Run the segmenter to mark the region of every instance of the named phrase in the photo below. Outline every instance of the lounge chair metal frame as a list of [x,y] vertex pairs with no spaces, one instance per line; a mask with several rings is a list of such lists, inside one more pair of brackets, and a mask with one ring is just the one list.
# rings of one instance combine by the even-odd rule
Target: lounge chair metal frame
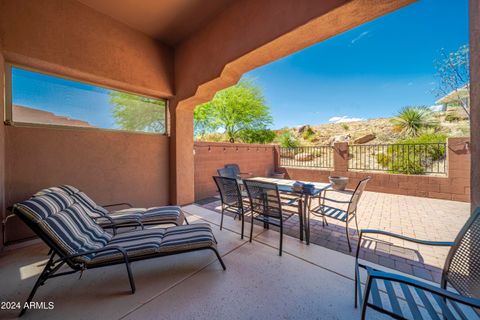
[[[458,234],[454,242],[425,241],[380,230],[361,230],[356,254],[355,267],[355,309],[360,302],[362,310],[362,319],[365,319],[367,307],[397,319],[405,319],[400,309],[388,310],[382,307],[379,291],[376,280],[386,281],[415,288],[424,303],[425,295],[421,297],[418,290],[428,292],[434,297],[438,297],[436,301],[443,313],[444,319],[458,319],[453,315],[451,307],[463,319],[467,319],[458,305],[459,304],[473,308],[477,315],[480,308],[479,290],[480,286],[480,262],[479,258],[480,248],[479,239],[470,239],[470,250],[466,252],[461,247],[469,231],[476,232],[480,231],[480,208],[477,208]],[[422,245],[437,246],[446,246],[450,248],[442,273],[440,288],[402,275],[376,270],[372,267],[359,262],[359,254],[361,247],[361,240],[365,234],[374,234],[387,236]],[[360,276],[360,268],[366,269],[368,274],[363,297]],[[458,276],[459,271],[477,273],[463,279],[452,279],[451,275]],[[406,299],[410,310],[414,307],[415,302],[411,296]],[[386,291],[391,304],[392,299],[396,299],[394,290]],[[462,259],[466,253],[471,255],[469,261],[474,265],[464,265],[466,259]],[[435,319],[433,308],[427,308],[428,313]],[[458,252],[460,258],[453,261]],[[457,291],[447,290],[448,286]],[[368,299],[372,294],[372,304]],[[411,311],[415,315],[418,310]],[[476,293],[471,289],[475,287]],[[436,318],[440,318],[437,314]]]
[[[12,211],[49,247],[51,252],[49,260],[34,285],[24,305],[25,306],[31,302],[38,288],[43,285],[49,279],[78,272],[82,272],[88,269],[93,269],[120,264],[125,264],[132,294],[134,294],[136,289],[134,280],[130,265],[131,262],[191,252],[211,249],[215,254],[223,269],[226,270],[226,267],[217,249],[213,247],[208,247],[189,249],[180,251],[176,251],[131,257],[129,258],[126,250],[119,246],[112,246],[95,250],[86,251],[70,255],[65,255],[57,244],[51,241],[38,226],[38,225],[23,215],[19,210],[14,207]],[[117,260],[110,262],[100,263],[90,266],[72,260],[76,257],[107,251],[114,251],[116,250],[122,254],[124,260]],[[72,270],[58,273],[56,272],[65,264],[69,266]],[[24,307],[19,314],[19,318],[28,310]],[[54,256],[58,256],[57,260]]]

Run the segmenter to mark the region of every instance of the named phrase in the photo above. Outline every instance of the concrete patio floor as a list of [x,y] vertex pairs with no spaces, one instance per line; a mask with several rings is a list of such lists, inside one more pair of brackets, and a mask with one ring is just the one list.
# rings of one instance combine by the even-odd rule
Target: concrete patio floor
[[[436,241],[453,241],[455,237],[470,215],[470,203],[373,192],[365,192],[360,202],[358,210],[359,229],[379,229],[415,238]],[[363,241],[360,257],[371,262],[431,281],[440,282],[441,272],[449,249],[445,247],[431,247],[419,245],[389,237],[376,237],[386,242],[379,242]],[[353,220],[349,228],[349,233],[353,250],[349,253],[345,229],[345,224],[328,218],[328,226],[323,227],[321,218],[312,216],[311,223],[311,243],[347,254],[354,255],[358,241],[358,237]],[[285,222],[284,228],[287,235],[299,238],[299,223],[298,216],[294,215]],[[203,207],[221,213],[221,201],[217,198],[211,198],[201,202]],[[336,192],[328,192],[328,197],[339,200],[349,200],[349,195]]]
[[[307,246],[288,236],[284,240],[284,253],[282,257],[278,256],[278,233],[255,226],[255,240],[251,243],[240,239],[238,232],[239,222],[229,218],[225,219],[224,229],[220,231],[218,225],[218,214],[195,205],[185,207],[190,222],[207,221],[211,223],[227,268],[224,272],[212,252],[197,252],[136,262],[132,266],[137,286],[137,294],[130,294],[124,265],[85,271],[80,281],[77,274],[51,279],[37,291],[35,302],[54,302],[54,310],[30,310],[24,315],[25,319],[272,319],[358,319],[361,313],[353,307],[353,275],[354,261],[352,257],[317,245]],[[23,302],[47,259],[47,247],[38,242],[32,245],[5,251],[0,257],[0,296],[2,301]],[[0,310],[0,319],[14,318],[20,310]],[[372,310],[370,318],[379,318]]]

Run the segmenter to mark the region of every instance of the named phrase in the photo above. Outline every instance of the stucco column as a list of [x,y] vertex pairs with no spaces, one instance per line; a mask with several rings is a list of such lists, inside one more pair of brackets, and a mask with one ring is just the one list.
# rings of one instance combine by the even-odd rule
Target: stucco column
[[471,111],[470,113],[471,119],[471,192],[472,210],[480,206],[480,0],[470,0],[470,54],[471,60],[470,67],[471,83],[470,87]]
[[[5,214],[5,190],[4,186],[5,178],[5,128],[2,122],[0,125],[0,221],[4,220]],[[3,116],[4,112],[4,104],[5,100],[4,85],[4,59],[2,51],[1,38],[0,40],[0,111]],[[0,242],[0,252],[3,248],[3,231],[0,227],[0,236],[2,240]]]
[[348,143],[346,142],[335,142],[334,145],[333,150],[334,148],[334,153],[333,162],[335,175],[340,175],[345,174],[348,170]]
[[193,138],[193,108],[182,108],[175,102],[170,104],[171,121],[170,140],[170,202],[173,204],[183,205],[192,203],[194,200],[194,158],[193,149],[194,145]]

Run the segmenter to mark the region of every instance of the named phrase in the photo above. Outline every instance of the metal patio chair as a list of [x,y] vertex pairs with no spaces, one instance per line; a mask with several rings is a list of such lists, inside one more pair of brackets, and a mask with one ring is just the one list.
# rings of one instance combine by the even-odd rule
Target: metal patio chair
[[[454,242],[440,242],[419,240],[380,230],[362,230],[360,236],[356,254],[355,275],[355,308],[360,302],[362,309],[362,320],[366,315],[366,309],[370,308],[397,319],[480,319],[479,311],[480,307],[480,208],[477,208],[458,234]],[[363,236],[369,234],[384,235],[423,245],[438,246],[447,246],[451,247],[446,260],[442,274],[441,282],[439,287],[406,276],[380,271],[359,262],[360,242]],[[366,269],[368,275],[363,298],[360,277],[360,268]],[[419,302],[423,308],[417,307]]]
[[280,236],[279,255],[282,256],[283,234],[283,222],[292,216],[295,213],[284,214],[282,208],[282,204],[277,184],[264,182],[256,180],[244,180],[244,184],[247,190],[250,202],[251,219],[250,242],[252,242],[253,228],[254,219],[255,220],[263,222],[265,229],[271,224],[280,228]]
[[242,179],[246,178],[250,178],[252,175],[252,173],[248,172],[241,172],[240,168],[238,164],[227,164],[226,163],[225,168],[230,168],[234,174],[237,178],[242,178]]
[[225,167],[217,169],[217,172],[219,176],[224,177],[239,179],[235,172],[232,168],[228,168]]
[[[308,214],[321,217],[323,225],[328,224],[326,219],[327,217],[342,222],[346,224],[346,233],[349,250],[351,252],[352,250],[349,235],[349,222],[354,218],[357,232],[359,233],[357,217],[357,207],[364,190],[368,182],[372,178],[366,177],[360,181],[348,201],[344,201],[328,198],[326,196],[327,192],[343,192],[330,189],[325,190],[325,196],[320,195],[311,197],[310,200]],[[344,205],[346,209],[338,208],[337,206],[326,204],[326,201]],[[318,205],[312,207],[312,203],[314,199],[318,199]],[[308,217],[308,224],[310,220]]]
[[213,178],[220,194],[221,200],[221,215],[220,230],[222,230],[223,225],[224,211],[235,213],[234,220],[238,214],[241,223],[241,240],[244,236],[244,218],[245,214],[248,210],[244,204],[244,196],[241,191],[240,186],[236,178],[218,176],[214,176]]

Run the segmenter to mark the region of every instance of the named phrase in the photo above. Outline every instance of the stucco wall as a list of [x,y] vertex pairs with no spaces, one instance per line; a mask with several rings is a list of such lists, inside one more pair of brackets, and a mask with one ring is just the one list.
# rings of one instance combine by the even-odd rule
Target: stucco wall
[[216,187],[212,177],[216,175],[218,169],[229,163],[237,163],[240,167],[242,172],[250,172],[255,176],[268,176],[274,171],[275,165],[275,160],[274,147],[270,145],[257,145],[221,143],[197,142],[194,144],[195,156],[195,199],[198,200],[216,195]]
[[[38,128],[6,126],[6,191],[5,195],[7,206],[27,198],[42,188],[62,184],[71,184],[84,191],[100,204],[127,202],[140,207],[162,205],[168,204],[169,195],[168,184],[169,166],[168,137],[148,134],[136,134],[98,130]],[[27,231],[19,221],[14,221],[7,226],[8,240],[24,237]]]
[[[5,154],[4,141],[5,136],[4,135],[4,126],[0,124],[0,220],[4,220],[3,219],[5,215],[4,207],[5,209],[4,196],[4,190],[5,168],[5,163],[4,158]],[[4,79],[4,60],[2,52],[1,41],[0,37],[0,114],[4,114]],[[0,241],[0,251],[2,250],[4,242]],[[3,237],[3,231],[0,227],[0,237]]]
[[107,16],[103,15],[76,1],[68,0],[0,0],[0,37],[3,43],[4,54],[7,61],[58,74],[72,77],[125,90],[165,97],[173,95],[173,50],[139,32],[133,30]]

